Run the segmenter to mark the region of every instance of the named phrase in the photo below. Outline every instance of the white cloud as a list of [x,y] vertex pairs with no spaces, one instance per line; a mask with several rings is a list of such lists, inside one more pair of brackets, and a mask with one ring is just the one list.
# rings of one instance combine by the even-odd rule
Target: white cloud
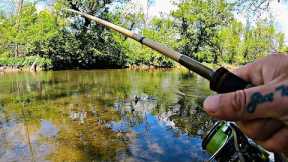
[[149,12],[151,17],[156,16],[160,16],[160,13],[169,14],[174,8],[175,10],[175,6],[169,1],[171,0],[156,0],[152,6],[150,7]]
[[271,10],[272,14],[275,19],[276,26],[278,31],[280,31],[284,33],[285,35],[286,40],[285,38],[286,43],[288,43],[288,4],[282,1],[279,3],[273,1],[273,3],[271,5]]
[[172,11],[171,10],[175,8],[170,1],[171,0],[154,0],[152,4],[148,9],[148,12],[147,9],[147,0],[132,0],[127,7],[127,10],[125,10],[129,13],[133,12],[137,12],[141,11],[144,12],[147,17],[147,14],[149,18],[151,18],[155,16],[161,16],[161,13],[168,14]]

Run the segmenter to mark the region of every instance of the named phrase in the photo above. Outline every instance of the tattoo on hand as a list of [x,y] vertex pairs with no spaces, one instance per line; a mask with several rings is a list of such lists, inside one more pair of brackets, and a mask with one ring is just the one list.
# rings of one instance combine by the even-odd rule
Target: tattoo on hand
[[247,112],[251,113],[255,112],[257,105],[267,102],[272,102],[273,100],[274,95],[275,94],[271,93],[264,95],[260,94],[262,93],[256,92],[253,94],[252,95],[250,101],[247,107]]
[[282,85],[278,87],[277,86],[276,91],[280,91],[282,96],[285,97],[283,96],[288,96],[288,86]]
[[[263,95],[259,92],[256,92],[252,94],[250,100],[246,109],[248,113],[254,113],[258,105],[261,104],[269,102],[273,102],[274,96],[274,92]],[[288,86],[282,85],[275,89],[275,92],[280,92],[281,96],[283,97],[288,96]]]

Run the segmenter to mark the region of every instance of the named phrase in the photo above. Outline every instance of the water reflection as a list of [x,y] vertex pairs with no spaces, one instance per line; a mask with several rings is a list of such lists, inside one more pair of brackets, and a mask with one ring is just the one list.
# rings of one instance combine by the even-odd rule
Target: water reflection
[[[15,161],[46,161],[46,157],[53,152],[54,146],[48,143],[42,143],[40,139],[48,135],[44,132],[34,132],[32,127],[24,124],[25,123],[18,122],[14,120],[10,120],[10,121],[5,123],[0,130],[0,161],[6,162]],[[41,122],[41,126],[40,130],[47,130],[53,128],[52,127],[47,129],[47,125],[50,122],[45,121]],[[53,129],[50,133],[54,131]]]
[[201,149],[201,136],[211,124],[211,120],[201,109],[202,98],[209,94],[206,82],[199,78],[186,76],[180,73],[168,71],[141,72],[122,70],[97,70],[93,71],[73,71],[45,72],[34,74],[27,73],[7,74],[0,77],[0,161],[133,161],[202,161],[208,157]]
[[71,111],[70,114],[70,118],[73,120],[79,120],[81,124],[82,123],[83,124],[84,123],[84,119],[88,118],[87,117],[87,112],[77,112]]

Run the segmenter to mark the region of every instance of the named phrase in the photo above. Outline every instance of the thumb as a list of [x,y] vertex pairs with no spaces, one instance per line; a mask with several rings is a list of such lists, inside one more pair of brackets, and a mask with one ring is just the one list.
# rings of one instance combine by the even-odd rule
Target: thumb
[[224,94],[220,94],[213,96],[208,97],[204,102],[204,110],[208,112],[208,114],[216,118],[224,120],[240,121],[241,120],[249,120],[261,118],[278,118],[288,113],[287,104],[288,106],[288,83],[285,84],[273,84],[260,86],[234,92]]

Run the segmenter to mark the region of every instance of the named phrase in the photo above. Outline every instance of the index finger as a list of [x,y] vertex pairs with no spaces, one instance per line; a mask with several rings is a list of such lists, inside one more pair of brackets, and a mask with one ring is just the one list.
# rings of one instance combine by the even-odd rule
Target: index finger
[[[204,103],[204,108],[210,115],[219,119],[226,120],[239,121],[256,119],[265,118],[271,118],[278,119],[288,113],[287,105],[288,105],[288,85],[286,81],[281,83],[275,84],[264,85],[250,88],[249,89],[241,90],[234,92],[212,96],[207,98]],[[284,88],[285,92],[284,96],[280,88]]]

